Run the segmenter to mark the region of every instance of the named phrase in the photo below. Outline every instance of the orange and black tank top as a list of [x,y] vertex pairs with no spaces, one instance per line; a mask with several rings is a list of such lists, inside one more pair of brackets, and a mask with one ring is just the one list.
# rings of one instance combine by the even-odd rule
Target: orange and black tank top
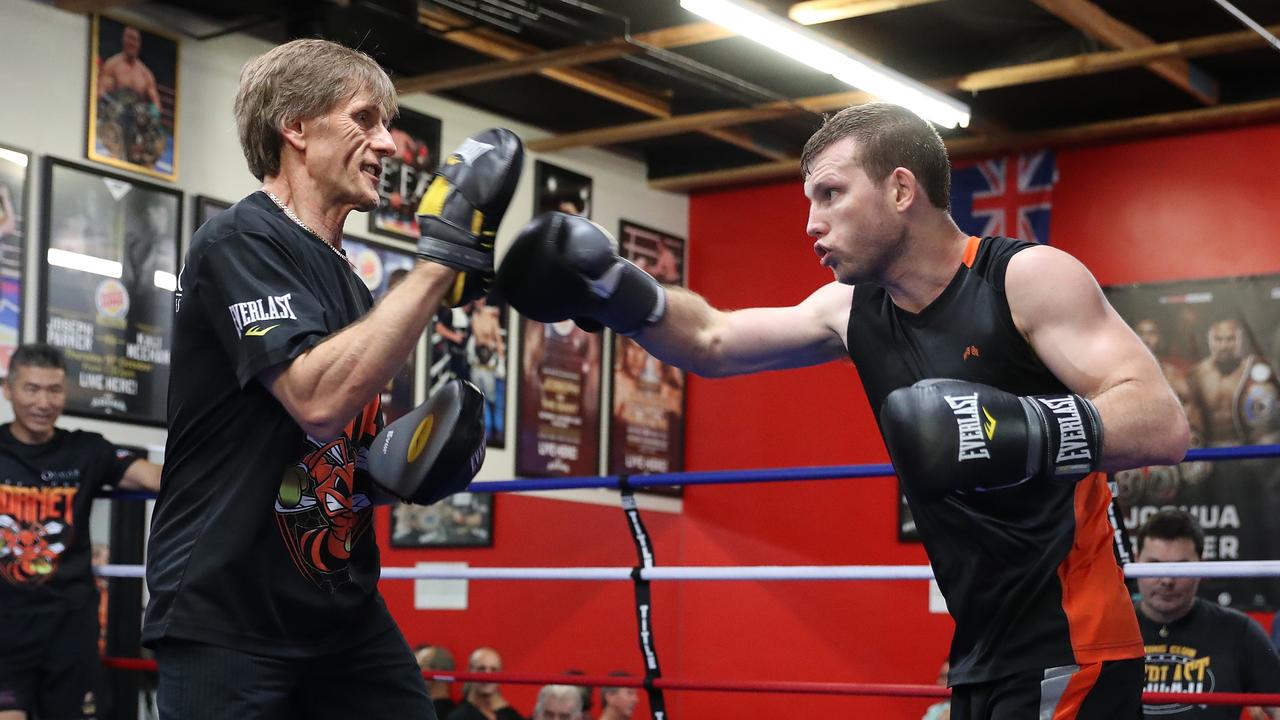
[[[984,682],[1025,671],[1144,656],[1139,629],[1115,551],[1114,534],[1109,518],[1111,495],[1103,473],[1095,473],[1076,483],[1028,482],[1006,490],[951,496],[929,505],[911,505],[913,516],[956,627],[951,649],[951,685]],[[1067,388],[1046,368],[1014,324],[1004,292],[1005,269],[1012,256],[1035,244],[1001,237],[971,238],[965,259],[947,288],[928,306],[916,315],[898,308],[883,288],[868,283],[855,286],[847,334],[849,351],[877,418],[887,394],[925,378],[952,378],[991,385],[1018,395],[1064,392]]]

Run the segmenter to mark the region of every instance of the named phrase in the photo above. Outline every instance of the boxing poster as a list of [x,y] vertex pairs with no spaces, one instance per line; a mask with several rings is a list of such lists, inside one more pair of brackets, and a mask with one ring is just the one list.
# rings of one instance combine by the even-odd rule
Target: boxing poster
[[[1221,447],[1280,443],[1280,384],[1275,373],[1280,364],[1280,275],[1271,275],[1114,287],[1105,289],[1109,300],[1153,354],[1186,412],[1195,447]],[[1280,458],[1186,463],[1168,467],[1149,467],[1116,473],[1113,477],[1124,523],[1131,536],[1147,517],[1164,507],[1179,507],[1191,513],[1206,531],[1205,560],[1259,560],[1280,558],[1280,533],[1274,532],[1274,519],[1280,516]],[[1199,590],[1206,599],[1245,610],[1271,610],[1280,605],[1280,582],[1272,578],[1246,579],[1204,579]]]
[[416,217],[417,208],[431,181],[439,161],[441,137],[441,120],[402,107],[398,116],[393,122],[390,131],[396,146],[395,154],[382,160],[382,171],[379,188],[379,206],[369,214],[369,232],[417,242],[419,232]]
[[392,509],[390,530],[391,546],[401,548],[430,547],[490,547],[493,543],[493,523],[494,493],[461,492],[429,506],[398,504]]
[[171,181],[176,180],[178,163],[178,42],[174,37],[147,30],[106,17],[94,15],[91,26],[89,109],[87,157],[98,162]]
[[460,378],[476,385],[484,395],[484,415],[486,426],[486,442],[489,447],[506,448],[505,404],[507,383],[508,312],[506,303],[492,297],[475,300],[461,307],[443,307],[438,311],[431,330],[431,360],[429,372],[429,392],[433,392],[450,379]]
[[165,422],[173,321],[173,295],[177,286],[179,233],[183,197],[178,191],[50,158],[44,165],[41,234],[41,339],[65,352],[67,367],[66,413],[161,425]]
[[[611,374],[611,409],[608,426],[609,448],[608,473],[627,474],[681,472],[684,468],[684,426],[685,374],[683,370],[661,362],[628,337],[613,333],[613,366]],[[623,219],[620,223],[618,239],[621,254],[665,284],[684,285],[685,240]]]
[[[351,237],[345,235],[342,242],[347,256],[352,262],[358,275],[370,291],[376,303],[411,271],[416,261],[416,254],[410,251]],[[381,401],[385,422],[390,423],[402,416],[415,406],[417,379],[415,371],[417,350],[415,350],[397,373],[383,389]]]
[[0,145],[0,376],[7,376],[10,357],[20,342],[22,322],[23,250],[25,246],[27,186],[29,175],[30,154]]
[[[544,324],[521,317],[520,322],[520,379],[517,404],[516,471],[519,475],[546,476],[571,476],[596,475],[600,470],[600,427],[602,333],[587,333],[571,321]],[[552,210],[589,217],[591,208],[592,182],[590,178],[538,160],[535,164],[535,216]]]
[[231,207],[231,203],[229,203],[205,196],[201,195],[195,198],[194,204],[193,233],[222,211]]

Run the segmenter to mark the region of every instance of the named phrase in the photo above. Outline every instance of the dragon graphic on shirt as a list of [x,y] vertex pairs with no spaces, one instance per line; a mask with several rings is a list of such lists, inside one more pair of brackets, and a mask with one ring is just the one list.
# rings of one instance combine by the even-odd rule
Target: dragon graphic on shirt
[[338,437],[326,442],[306,437],[302,457],[285,471],[275,501],[276,518],[288,550],[300,572],[318,587],[332,594],[350,580],[349,564],[357,545],[369,530],[373,516],[367,465],[368,448],[381,426],[381,398],[374,398]]
[[30,587],[39,586],[53,577],[58,567],[60,556],[71,546],[72,536],[73,504],[79,487],[36,487],[0,484],[0,577],[17,586]]

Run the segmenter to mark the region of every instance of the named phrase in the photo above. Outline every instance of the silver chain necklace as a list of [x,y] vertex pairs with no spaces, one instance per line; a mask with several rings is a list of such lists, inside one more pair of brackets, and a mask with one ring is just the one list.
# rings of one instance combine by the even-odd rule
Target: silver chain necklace
[[344,251],[337,248],[309,226],[286,204],[270,191],[263,187],[263,192],[282,210],[284,214],[306,232],[321,242],[345,262],[354,271],[355,267]]

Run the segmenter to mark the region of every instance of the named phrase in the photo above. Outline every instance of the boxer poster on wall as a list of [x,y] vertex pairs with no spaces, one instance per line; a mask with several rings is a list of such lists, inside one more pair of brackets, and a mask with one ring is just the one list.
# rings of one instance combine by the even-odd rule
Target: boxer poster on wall
[[[1280,364],[1280,275],[1271,275],[1113,287],[1105,289],[1110,302],[1156,357],[1169,383],[1182,402],[1192,429],[1193,447],[1218,447],[1280,443],[1280,384],[1275,373]],[[1180,507],[1195,516],[1206,533],[1205,560],[1259,560],[1280,557],[1280,535],[1274,531],[1274,519],[1280,516],[1280,457],[1255,460],[1190,462],[1168,467],[1150,467],[1115,473],[1113,478],[1124,523],[1131,537],[1141,522],[1162,507]],[[1280,581],[1274,578],[1205,579],[1199,589],[1204,598],[1244,610],[1273,610],[1280,604]]]
[[441,307],[431,329],[431,366],[429,372],[429,394],[451,379],[460,378],[475,384],[483,394],[487,446],[505,448],[505,410],[508,345],[508,316],[506,304],[490,297],[480,299],[457,308]]
[[67,366],[67,413],[155,424],[165,421],[182,201],[178,191],[50,158],[44,164],[41,235],[41,340],[64,350]]
[[391,513],[390,532],[391,546],[399,548],[430,547],[488,547],[493,545],[493,520],[494,494],[460,492],[429,506],[406,504],[395,505]]
[[231,207],[231,203],[229,203],[205,196],[200,195],[195,197],[195,204],[193,226],[193,230],[197,230],[222,211]]
[[[661,362],[645,351],[638,343],[622,335],[613,334],[613,367],[610,375],[612,404],[609,422],[609,452],[608,473],[616,474],[683,472],[685,372],[680,369]],[[684,285],[684,239],[624,220],[620,222],[618,238],[621,254],[665,284]]]
[[95,14],[91,24],[90,76],[87,158],[117,167],[172,181],[177,178],[178,134],[178,44],[175,38]]
[[559,211],[590,218],[592,209],[592,179],[572,171],[538,160],[535,164],[535,199],[534,216],[551,211]]
[[23,253],[27,228],[26,207],[30,154],[0,145],[0,376],[7,376],[10,357],[21,341],[23,272]]
[[369,231],[416,242],[419,234],[415,213],[439,162],[441,123],[439,119],[402,108],[390,129],[396,148],[395,154],[382,160],[383,168],[379,188],[379,207],[369,214]]
[[[346,236],[343,239],[343,248],[354,265],[358,275],[369,289],[376,303],[408,274],[416,262],[416,255],[412,251]],[[382,408],[386,423],[393,422],[415,406],[417,379],[415,371],[417,351],[416,349],[382,392]]]

